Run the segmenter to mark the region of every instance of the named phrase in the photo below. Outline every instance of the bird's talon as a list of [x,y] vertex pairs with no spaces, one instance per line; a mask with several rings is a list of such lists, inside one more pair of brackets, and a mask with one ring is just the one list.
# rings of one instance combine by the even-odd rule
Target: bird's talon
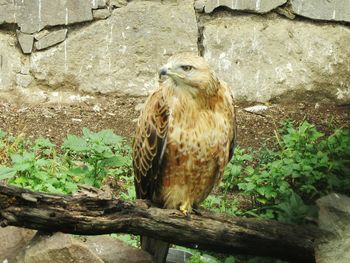
[[180,207],[180,212],[188,219],[190,219],[191,215],[190,217],[190,212],[186,209],[181,209]]
[[193,214],[195,214],[199,216],[202,216],[202,214],[198,208],[194,209],[191,210],[195,213]]

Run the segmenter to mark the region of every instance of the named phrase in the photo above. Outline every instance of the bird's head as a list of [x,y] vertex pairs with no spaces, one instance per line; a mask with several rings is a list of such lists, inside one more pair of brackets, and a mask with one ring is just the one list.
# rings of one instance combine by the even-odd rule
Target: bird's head
[[180,53],[170,57],[167,62],[159,71],[159,78],[161,82],[164,81],[170,82],[170,84],[176,87],[180,90],[190,90],[193,92],[202,91],[208,94],[216,93],[216,85],[218,81],[208,63],[201,57],[193,53]]

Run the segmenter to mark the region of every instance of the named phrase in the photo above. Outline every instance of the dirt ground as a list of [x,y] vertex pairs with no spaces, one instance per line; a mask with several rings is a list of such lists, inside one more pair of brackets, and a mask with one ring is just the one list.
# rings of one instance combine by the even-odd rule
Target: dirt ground
[[[108,96],[99,96],[87,101],[74,104],[34,104],[19,103],[15,101],[10,102],[0,98],[0,128],[8,132],[17,134],[23,133],[32,138],[43,136],[49,138],[59,145],[67,134],[81,134],[82,128],[86,127],[94,131],[98,131],[102,129],[112,129],[115,133],[132,138],[135,127],[135,120],[139,114],[138,105],[144,101],[144,98],[124,98]],[[281,104],[269,105],[268,109],[257,114],[245,111],[244,108],[256,104],[237,104],[237,111],[238,133],[238,144],[242,147],[250,147],[257,148],[268,138],[271,143],[274,139],[274,130],[278,127],[281,120],[288,119],[292,119],[298,121],[306,120],[315,124],[320,129],[327,132],[330,123],[337,127],[344,126],[349,127],[350,121],[350,106],[338,106],[327,104],[314,104],[298,103],[296,104]]]

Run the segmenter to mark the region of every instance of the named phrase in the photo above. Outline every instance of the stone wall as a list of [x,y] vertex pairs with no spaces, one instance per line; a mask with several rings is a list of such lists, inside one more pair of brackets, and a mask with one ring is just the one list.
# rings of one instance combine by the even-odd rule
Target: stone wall
[[184,51],[198,52],[206,58],[221,78],[231,86],[237,100],[266,102],[271,101],[292,101],[308,99],[314,101],[331,101],[339,104],[350,103],[350,0],[195,0],[133,1],[117,0],[0,0],[0,88],[1,94],[14,93],[24,96],[45,98],[67,93],[72,94],[85,92],[92,94],[100,93],[133,96],[145,96],[154,86],[157,70],[173,53]]

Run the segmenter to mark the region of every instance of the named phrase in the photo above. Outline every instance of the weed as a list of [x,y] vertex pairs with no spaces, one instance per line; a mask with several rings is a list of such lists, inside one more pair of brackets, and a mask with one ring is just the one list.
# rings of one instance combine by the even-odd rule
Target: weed
[[68,135],[59,151],[56,146],[47,139],[43,138],[38,138],[33,144],[22,135],[15,137],[0,130],[0,156],[2,156],[0,170],[0,180],[6,179],[10,183],[31,189],[37,191],[66,194],[71,193],[77,190],[79,184],[86,184],[96,187],[100,187],[104,179],[108,176],[119,177],[131,175],[131,166],[130,147],[123,138],[115,134],[110,130],[103,130],[97,133],[94,133],[84,127],[82,137],[72,135]]
[[[315,199],[332,191],[349,192],[350,188],[350,179],[346,175],[350,174],[350,132],[346,129],[335,129],[333,133],[327,137],[316,129],[315,126],[305,121],[297,127],[291,122],[284,122],[281,129],[275,136],[280,149],[273,151],[264,147],[257,154],[239,149],[235,152],[235,156],[226,169],[222,186],[224,190],[238,188],[242,195],[250,197],[252,201],[253,209],[243,212],[243,214],[268,218],[274,218],[286,222],[302,223],[304,219],[315,213],[315,208],[305,203],[312,203]],[[246,162],[255,158],[259,158],[253,166]]]

